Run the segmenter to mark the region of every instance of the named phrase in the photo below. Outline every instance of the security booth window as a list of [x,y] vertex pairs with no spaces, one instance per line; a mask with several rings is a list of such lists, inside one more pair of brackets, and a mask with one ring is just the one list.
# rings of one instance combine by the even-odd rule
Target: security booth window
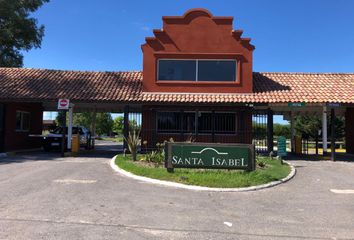
[[187,81],[194,81],[196,76],[196,61],[194,60],[159,60],[158,69],[158,79],[161,80],[168,80],[172,81],[176,80]]
[[[237,113],[227,112],[179,112],[157,112],[157,131],[161,133],[189,133],[194,134],[196,131],[196,119],[198,119],[198,133],[203,134],[236,134],[236,125]],[[181,123],[181,119],[183,120]]]
[[16,111],[16,131],[22,131],[24,132],[29,131],[30,127],[30,113],[28,112],[20,111]]
[[237,62],[233,59],[207,60],[203,59],[185,60],[158,59],[158,81],[178,81],[211,82],[222,82],[224,81],[229,82],[236,81],[236,68]]
[[201,133],[210,133],[214,132],[216,134],[235,134],[236,132],[236,113],[224,112],[214,112],[216,113],[208,112],[201,112],[200,114],[199,112],[198,123],[198,132]]
[[180,113],[178,112],[157,112],[157,126],[158,132],[165,132],[172,133],[179,132],[181,128],[180,123],[181,123],[180,118]]
[[198,81],[235,81],[236,79],[236,61],[234,60],[198,60]]

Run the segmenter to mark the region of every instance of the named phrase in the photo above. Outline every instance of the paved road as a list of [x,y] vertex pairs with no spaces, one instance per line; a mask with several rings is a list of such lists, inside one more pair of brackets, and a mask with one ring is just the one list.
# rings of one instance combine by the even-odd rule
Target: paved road
[[23,154],[19,156],[0,159],[0,239],[181,239],[354,239],[354,194],[335,194],[329,189],[354,189],[354,163],[336,162],[291,161],[296,165],[298,173],[294,180],[276,187],[255,192],[237,193],[221,193],[201,192],[157,186],[128,179],[113,172],[109,165],[110,155],[58,159],[55,154]]

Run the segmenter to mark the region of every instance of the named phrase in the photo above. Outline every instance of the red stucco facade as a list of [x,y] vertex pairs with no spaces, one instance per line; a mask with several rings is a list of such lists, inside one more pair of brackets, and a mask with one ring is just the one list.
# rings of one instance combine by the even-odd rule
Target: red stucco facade
[[[242,30],[234,30],[232,25],[233,17],[214,17],[209,11],[202,9],[192,9],[182,16],[174,17],[163,17],[163,28],[158,30],[153,30],[155,37],[146,37],[146,43],[142,45],[143,57],[143,91],[148,92],[183,92],[206,93],[252,93],[252,57],[254,46],[250,44],[250,38],[241,38]],[[158,59],[235,59],[237,64],[236,82],[217,82],[159,81],[157,79],[157,63]]]
[[[3,136],[2,136],[5,140],[2,147],[4,152],[10,151],[26,149],[37,148],[41,147],[41,142],[39,138],[33,138],[29,137],[29,134],[42,134],[42,127],[43,109],[41,104],[35,103],[4,103],[4,127]],[[29,113],[30,118],[29,129],[28,131],[20,131],[16,130],[16,114],[18,111],[25,112]]]
[[[167,17],[163,17],[163,28],[158,30],[153,30],[155,36],[146,38],[146,43],[142,45],[143,57],[143,92],[214,93],[250,93],[253,91],[252,68],[252,58],[254,46],[250,44],[250,38],[241,38],[242,30],[233,30],[233,17],[215,17],[208,11],[204,9],[193,9],[186,12],[183,16]],[[148,148],[154,148],[156,143],[161,143],[172,138],[176,141],[185,141],[190,138],[198,142],[243,143],[251,143],[252,139],[251,133],[252,129],[252,115],[250,110],[239,106],[229,107],[194,106],[160,106],[152,105],[143,107],[142,118],[142,141],[148,141]],[[159,133],[156,128],[156,111],[175,111],[222,111],[237,112],[237,125],[235,134],[199,134],[195,132],[191,134],[181,133]],[[236,60],[236,81],[229,82],[223,81],[214,82],[168,81],[162,81],[158,80],[158,59],[188,60],[227,59],[232,60]]]

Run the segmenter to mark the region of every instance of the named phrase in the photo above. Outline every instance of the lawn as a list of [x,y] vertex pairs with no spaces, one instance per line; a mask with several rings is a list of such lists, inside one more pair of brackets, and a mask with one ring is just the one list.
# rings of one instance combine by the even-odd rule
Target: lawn
[[265,167],[259,167],[258,164],[256,170],[252,172],[247,172],[240,170],[225,170],[203,169],[175,169],[174,173],[168,173],[166,169],[162,166],[157,167],[152,164],[146,164],[146,162],[139,161],[133,162],[128,154],[125,158],[123,155],[118,155],[115,160],[115,163],[121,168],[136,175],[143,176],[151,178],[176,182],[191,185],[205,186],[209,187],[228,188],[246,187],[258,185],[282,179],[288,175],[290,171],[290,167],[286,164],[281,164],[279,160],[273,159],[266,157],[259,157],[259,160],[265,163]]

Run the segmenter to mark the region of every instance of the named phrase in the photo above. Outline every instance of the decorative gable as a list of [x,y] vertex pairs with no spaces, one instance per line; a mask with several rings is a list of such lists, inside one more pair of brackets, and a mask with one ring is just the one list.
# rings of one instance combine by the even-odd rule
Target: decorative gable
[[[182,16],[177,16],[163,17],[163,28],[159,30],[153,30],[154,37],[146,37],[146,43],[142,45],[143,57],[143,91],[148,92],[192,92],[213,93],[218,92],[223,93],[248,93],[252,92],[252,53],[255,47],[250,44],[250,38],[241,38],[242,30],[233,30],[232,25],[233,17],[215,17],[208,11],[204,9],[191,9]],[[178,61],[189,61],[190,67],[185,69],[192,69],[196,65],[196,70],[191,74],[187,74],[193,76],[195,71],[195,79],[180,77],[186,75],[174,73],[178,70],[172,67],[168,68],[173,62],[167,63],[167,70],[171,76],[162,78],[159,72],[159,63],[163,60]],[[211,69],[206,69],[214,66],[216,69],[214,73]],[[228,66],[233,63],[236,65],[233,69]],[[217,78],[219,73],[220,79]]]

